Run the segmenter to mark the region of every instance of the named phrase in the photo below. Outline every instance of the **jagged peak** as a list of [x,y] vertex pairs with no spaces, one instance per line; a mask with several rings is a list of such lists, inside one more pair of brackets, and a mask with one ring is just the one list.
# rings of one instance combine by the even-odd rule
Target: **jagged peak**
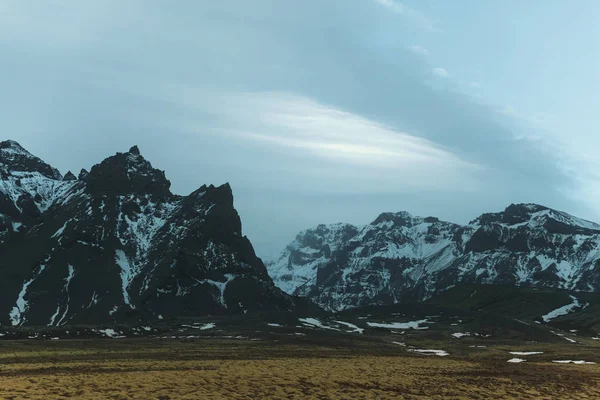
[[171,182],[166,178],[165,172],[152,167],[152,164],[141,155],[137,146],[133,146],[127,153],[119,153],[107,158],[100,163],[92,167],[89,173],[84,176],[89,189],[96,192],[105,192],[119,194],[149,194],[164,198],[171,196],[170,189]]
[[439,219],[432,217],[422,218],[424,217],[414,216],[410,213],[405,211],[404,211],[394,213],[392,212],[386,212],[379,215],[370,225],[376,226],[382,224],[392,224],[392,226],[397,226],[412,227],[426,222],[430,223],[439,222]]
[[12,140],[8,140],[0,142],[0,151],[4,154],[16,154],[33,157],[31,153],[30,153],[16,141]]
[[550,209],[550,208],[539,204],[533,203],[512,203],[504,210],[507,210],[515,208],[524,209],[533,212],[537,212],[543,210]]
[[483,214],[475,220],[471,221],[470,225],[487,225],[495,223],[510,226],[530,225],[533,226],[544,226],[546,229],[554,231],[568,231],[566,227],[570,227],[576,230],[589,230],[600,231],[600,225],[574,216],[565,212],[556,210],[548,207],[533,203],[510,204],[504,211],[496,213],[489,213]]
[[62,176],[58,170],[37,157],[33,155],[17,142],[13,140],[0,141],[0,171],[5,179],[10,174],[15,172],[38,173],[50,179],[61,180]]
[[372,223],[372,225],[378,225],[378,224],[392,221],[393,222],[413,220],[413,216],[407,212],[403,211],[401,212],[385,212],[380,214]]
[[533,203],[511,203],[504,211],[505,214],[520,213],[536,213],[547,210],[550,210],[550,208],[537,204]]
[[232,189],[229,183],[225,183],[225,184],[218,186],[212,184],[202,186],[187,196],[185,196],[184,204],[193,207],[199,202],[204,203],[217,204],[225,207],[229,209],[234,209],[234,198]]
[[69,171],[64,175],[63,180],[64,181],[74,181],[78,179],[71,171]]

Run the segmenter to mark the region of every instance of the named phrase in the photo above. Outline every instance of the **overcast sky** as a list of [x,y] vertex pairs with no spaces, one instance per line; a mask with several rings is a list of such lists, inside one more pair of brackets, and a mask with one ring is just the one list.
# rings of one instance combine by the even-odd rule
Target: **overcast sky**
[[203,184],[231,182],[245,231],[261,256],[268,258],[279,252],[302,229],[333,222],[368,223],[383,211],[404,211],[464,223],[484,212],[499,211],[511,203],[536,202],[600,221],[600,135],[597,116],[600,104],[600,2],[549,0],[456,0],[452,1],[334,0],[176,0],[48,0],[42,1],[0,0],[0,103],[3,139],[12,138],[63,172],[85,168],[136,143],[155,167],[166,170],[176,193],[187,194]]

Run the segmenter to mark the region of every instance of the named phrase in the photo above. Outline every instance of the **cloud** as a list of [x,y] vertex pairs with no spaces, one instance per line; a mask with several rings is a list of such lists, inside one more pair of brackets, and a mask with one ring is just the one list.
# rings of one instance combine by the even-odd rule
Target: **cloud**
[[407,47],[408,50],[416,54],[426,56],[429,54],[428,50],[420,46],[416,45],[412,45]]
[[[391,184],[423,189],[439,189],[443,187],[464,190],[472,190],[476,186],[475,175],[481,172],[481,167],[463,160],[451,151],[428,140],[403,132],[366,118],[297,94],[276,92],[242,93],[207,93],[204,89],[194,90],[187,88],[171,88],[170,98],[177,99],[187,106],[211,115],[219,121],[214,132],[231,137],[235,140],[243,140],[268,148],[277,147],[281,150],[291,150],[303,159],[312,158],[315,165],[332,162],[338,167],[362,168],[362,175],[349,175],[335,186],[348,182],[345,191],[358,184],[364,187],[371,186],[375,182],[381,182],[383,177]],[[321,169],[322,180],[341,179],[333,168],[334,175],[330,176],[328,169]],[[188,130],[194,131],[199,122],[187,121]]]
[[497,110],[499,113],[509,117],[515,118],[519,117],[519,113],[518,112],[514,107],[510,105],[507,105]]
[[440,77],[444,78],[448,78],[450,75],[446,69],[439,67],[432,69],[432,73],[437,76]]
[[402,3],[397,2],[393,0],[375,0],[375,2],[385,7],[394,12],[398,13],[402,13],[406,11],[406,9]]
[[374,2],[384,7],[394,13],[401,15],[410,19],[421,28],[431,32],[442,32],[438,26],[438,21],[432,19],[420,11],[416,9],[406,6],[405,4],[395,0],[374,0]]
[[[118,29],[124,26],[118,26],[122,20],[118,15],[118,9],[121,8],[122,15],[126,15],[129,8],[135,4],[139,5],[138,0],[132,0],[128,6],[114,0],[108,0],[97,2],[65,2],[57,0],[52,0],[24,5],[16,0],[3,0],[0,4],[0,33],[5,39],[9,38],[21,42],[27,42],[40,47],[75,46],[89,45],[101,41],[102,36],[109,33],[111,29]],[[112,20],[112,24],[106,24],[106,20]]]
[[159,1],[98,2],[58,1],[37,3],[4,0],[0,4],[11,11],[0,16],[0,62],[10,73],[0,75],[0,107],[3,111],[3,132],[63,171],[87,167],[113,153],[138,143],[144,155],[169,175],[175,192],[185,194],[205,183],[232,183],[245,231],[263,254],[281,249],[300,230],[321,223],[339,222],[366,223],[380,212],[405,210],[463,223],[480,213],[501,209],[511,202],[534,201],[580,214],[584,207],[572,195],[580,185],[591,185],[595,176],[582,176],[581,164],[568,164],[581,148],[563,155],[544,134],[537,140],[514,140],[533,135],[527,119],[496,111],[496,107],[455,90],[453,79],[441,81],[437,88],[431,88],[432,68],[427,57],[406,50],[430,20],[405,8],[399,14],[371,1],[357,2],[348,8],[346,0],[305,0],[292,7],[286,2],[268,0],[219,2],[177,1],[165,12]]

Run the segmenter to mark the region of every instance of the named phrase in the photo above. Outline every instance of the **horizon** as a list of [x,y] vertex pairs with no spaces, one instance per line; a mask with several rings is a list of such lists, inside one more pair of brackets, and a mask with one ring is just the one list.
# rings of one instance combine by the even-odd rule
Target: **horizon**
[[[304,228],[297,232],[297,235],[316,228],[320,225],[331,226],[329,225],[348,224],[361,228],[369,225],[384,214],[391,214],[395,215],[405,213],[411,217],[424,219],[429,218],[436,218],[443,222],[464,226],[472,224],[480,217],[487,214],[495,214],[504,212],[512,206],[537,206],[542,208],[564,213],[565,211],[560,210],[549,207],[543,204],[533,203],[511,203],[499,211],[488,210],[488,211],[473,217],[466,223],[460,223],[453,221],[443,220],[434,215],[428,214],[420,215],[416,215],[409,210],[387,211],[382,211],[368,221],[356,224],[351,224],[346,221],[340,221],[327,224],[320,224],[313,226]],[[285,254],[285,249],[289,244],[294,242],[294,235],[274,258],[265,258],[258,254],[266,262],[276,261],[276,258],[281,254]],[[141,157],[147,161],[155,168],[152,164],[152,160],[146,158],[138,145],[134,144],[128,151],[122,151],[114,153],[121,154],[131,152],[133,148],[140,152]],[[38,157],[31,153],[28,149],[17,141],[12,139],[7,139],[1,142],[11,142],[17,145],[34,157]],[[228,185],[232,188],[234,200],[234,206],[235,208],[236,196],[235,187],[231,186],[228,181],[218,186]],[[86,168],[82,166],[81,170],[89,171],[94,165],[97,165],[115,154],[107,156],[98,163]],[[199,188],[196,188],[188,193],[172,193],[175,195],[188,196]],[[596,224],[597,222],[589,220],[567,213],[573,217]],[[69,170],[64,173],[57,169],[63,177],[70,173],[75,174],[73,170]],[[168,181],[172,183],[168,175],[168,171],[163,171]],[[42,159],[42,161],[55,168],[53,164],[47,161]],[[240,214],[243,229],[244,221],[243,215]],[[213,186],[209,182],[205,186]],[[246,235],[244,230],[242,234]]]

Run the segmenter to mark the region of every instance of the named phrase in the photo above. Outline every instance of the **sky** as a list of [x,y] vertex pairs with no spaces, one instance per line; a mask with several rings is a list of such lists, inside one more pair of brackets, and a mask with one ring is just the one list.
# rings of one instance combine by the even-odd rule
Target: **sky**
[[384,211],[404,211],[465,224],[482,213],[500,211],[512,203],[535,202],[600,222],[600,172],[598,114],[600,107],[600,3],[596,1],[514,0],[397,1],[393,0],[236,0],[222,1],[186,0],[110,0],[25,2],[21,0],[0,0],[0,99],[2,139],[13,139],[64,173],[90,167],[106,157],[136,144],[155,167],[165,170],[175,193],[186,195],[204,184],[231,184],[244,229],[262,258],[274,258],[300,231],[324,223],[367,224]]

